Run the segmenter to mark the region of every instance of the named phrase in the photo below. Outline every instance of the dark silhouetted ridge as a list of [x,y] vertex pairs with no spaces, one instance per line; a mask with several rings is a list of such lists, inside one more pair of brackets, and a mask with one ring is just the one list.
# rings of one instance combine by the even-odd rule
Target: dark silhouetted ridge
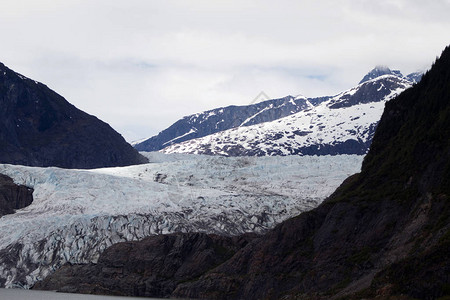
[[32,166],[54,166],[68,168],[92,168],[112,166],[123,166],[143,163],[147,160],[142,156],[125,141],[122,136],[115,131],[107,124],[73,106],[62,97],[44,85],[14,72],[0,63],[0,163],[18,164]]

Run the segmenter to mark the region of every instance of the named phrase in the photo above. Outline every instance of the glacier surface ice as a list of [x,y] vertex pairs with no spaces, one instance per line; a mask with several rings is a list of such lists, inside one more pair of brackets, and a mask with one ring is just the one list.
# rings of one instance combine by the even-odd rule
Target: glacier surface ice
[[0,218],[0,286],[28,288],[67,262],[74,263],[96,262],[101,252],[114,243],[141,239],[145,236],[178,232],[202,232],[232,235],[248,232],[263,232],[288,218],[315,207],[337,188],[346,177],[359,171],[363,157],[354,155],[323,156],[249,157],[224,157],[151,152],[143,153],[151,162],[147,164],[127,167],[86,170],[71,170],[56,168],[41,168],[1,164],[0,172],[13,178],[16,183],[27,185],[34,189],[32,205]]

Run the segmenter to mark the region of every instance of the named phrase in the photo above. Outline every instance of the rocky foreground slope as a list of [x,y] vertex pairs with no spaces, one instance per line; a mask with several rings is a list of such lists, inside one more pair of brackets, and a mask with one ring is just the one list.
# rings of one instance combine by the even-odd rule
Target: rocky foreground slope
[[[266,234],[249,242],[239,250],[233,249],[229,259],[211,253],[218,259],[200,276],[196,273],[192,278],[180,281],[176,271],[166,272],[164,265],[179,267],[192,261],[191,249],[206,249],[195,246],[196,238],[191,234],[181,234],[174,237],[155,237],[136,243],[118,244],[104,252],[95,266],[67,266],[38,284],[35,288],[106,293],[121,293],[129,295],[219,299],[325,299],[342,297],[360,299],[401,295],[405,298],[433,299],[450,295],[450,142],[450,48],[447,47],[429,72],[423,76],[422,81],[387,104],[361,172],[350,177],[319,207],[282,223]],[[134,276],[133,287],[124,290],[113,288],[123,286],[129,276]],[[158,288],[162,278],[173,284]],[[162,258],[160,250],[163,244],[168,246]],[[176,239],[177,243],[167,244],[164,239]],[[219,253],[226,253],[228,249],[224,247]],[[154,245],[147,248],[145,244]]]
[[0,63],[0,163],[18,164],[32,166],[54,166],[68,168],[94,168],[112,166],[124,166],[148,162],[124,140],[122,136],[112,129],[109,125],[94,117],[78,109],[56,93],[43,84],[25,77],[11,70]]

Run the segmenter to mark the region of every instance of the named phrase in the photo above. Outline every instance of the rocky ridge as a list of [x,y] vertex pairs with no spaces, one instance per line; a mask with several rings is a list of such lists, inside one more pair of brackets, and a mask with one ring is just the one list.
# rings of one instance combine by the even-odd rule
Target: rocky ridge
[[68,168],[91,168],[111,166],[122,166],[144,163],[148,161],[134,149],[115,131],[107,124],[73,106],[62,97],[43,84],[16,73],[0,63],[0,163],[18,164],[32,166],[54,166]]
[[225,130],[242,126],[248,126],[277,119],[305,109],[311,108],[312,104],[303,96],[294,97],[290,96],[282,98],[269,100],[258,103],[245,106],[230,106],[211,110],[184,117],[157,135],[133,146],[140,151],[157,151],[174,144],[180,143],[189,140],[206,136]]

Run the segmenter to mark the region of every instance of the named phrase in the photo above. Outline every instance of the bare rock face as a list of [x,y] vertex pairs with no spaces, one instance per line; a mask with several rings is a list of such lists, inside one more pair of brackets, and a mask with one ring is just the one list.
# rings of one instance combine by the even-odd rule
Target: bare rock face
[[206,272],[224,262],[256,236],[246,235],[238,237],[225,237],[200,233],[182,234],[162,235],[149,237],[139,242],[128,242],[115,244],[106,250],[100,257],[97,264],[81,265],[65,265],[55,273],[35,285],[35,289],[57,290],[67,292],[142,296],[165,297],[170,296],[179,283],[196,279]]
[[11,178],[5,175],[0,174],[0,217],[4,215],[14,213],[15,209],[23,208],[31,204],[33,200],[32,193],[33,193],[33,189],[20,185],[16,185]]
[[73,106],[62,97],[42,84],[16,73],[0,63],[0,163],[18,164],[32,166],[52,166],[68,168],[92,168],[112,166],[124,166],[147,162],[148,161],[129,145],[123,138],[107,124]]

